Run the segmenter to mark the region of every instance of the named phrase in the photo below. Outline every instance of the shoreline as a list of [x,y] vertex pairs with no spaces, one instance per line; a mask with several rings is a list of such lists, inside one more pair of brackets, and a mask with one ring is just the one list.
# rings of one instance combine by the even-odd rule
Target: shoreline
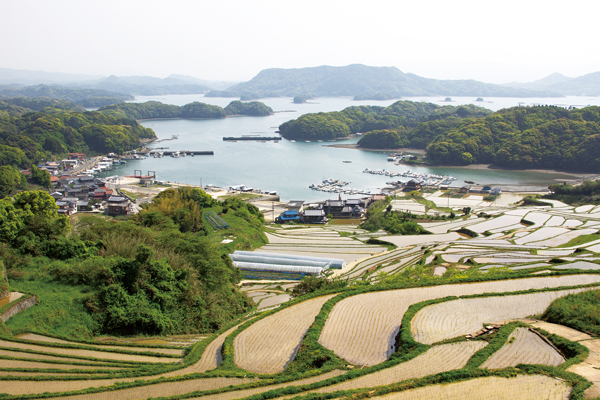
[[[329,144],[324,146],[328,147],[341,148],[361,150],[365,151],[382,152],[403,152],[415,154],[419,154],[423,155],[426,154],[426,150],[422,149],[399,148],[395,149],[378,149],[362,148],[355,144]],[[343,139],[349,139],[347,138],[340,138]],[[356,135],[352,136],[356,138]]]
[[[497,167],[492,164],[471,164],[466,166],[444,165],[418,165],[422,167],[440,168],[447,167],[468,170],[487,170],[485,169],[510,172],[513,171],[524,171],[541,173],[569,175],[575,179],[566,179],[566,181],[579,180],[588,180],[593,178],[600,179],[600,174],[596,173],[589,173],[568,171],[551,169],[510,169]],[[394,149],[371,149],[361,148],[354,144],[333,144],[324,146],[329,147],[351,149],[366,151],[381,152],[400,152],[424,155],[426,154],[426,150],[422,149],[400,148]],[[401,165],[414,166],[411,164],[401,163]],[[514,187],[519,185],[510,185]]]

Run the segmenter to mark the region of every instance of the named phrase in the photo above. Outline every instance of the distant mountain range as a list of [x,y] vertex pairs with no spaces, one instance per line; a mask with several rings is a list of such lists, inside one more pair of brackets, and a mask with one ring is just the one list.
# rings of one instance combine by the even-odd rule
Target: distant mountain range
[[[473,80],[441,80],[425,78],[411,73],[405,73],[394,67],[377,67],[355,64],[341,67],[324,66],[292,69],[275,68],[262,70],[250,81],[239,83],[223,81],[208,81],[184,75],[171,75],[166,78],[158,78],[146,76],[114,76],[104,77],[91,75],[56,73],[0,68],[0,86],[0,95],[30,96],[34,93],[45,93],[50,97],[72,100],[76,98],[79,103],[87,107],[111,104],[112,99],[126,100],[134,96],[176,94],[204,94],[208,97],[238,97],[243,100],[249,100],[267,97],[300,97],[305,98],[331,96],[352,96],[356,99],[388,99],[412,96],[460,96],[485,97],[560,97],[566,95],[600,95],[600,72],[595,72],[576,78],[572,78],[556,73],[534,82],[524,83],[490,84]],[[94,98],[88,101],[86,95]],[[71,95],[68,88],[76,93]]]
[[231,81],[213,81],[203,80],[189,76],[173,74],[164,79],[146,76],[129,76],[119,77],[114,75],[107,77],[78,74],[54,73],[42,71],[20,70],[0,68],[0,85],[20,86],[49,85],[55,86],[74,87],[82,89],[103,90],[119,95],[125,94],[134,96],[176,94],[198,94],[205,93],[213,89],[224,89],[236,83]]
[[262,71],[248,82],[239,83],[223,91],[211,91],[206,96],[240,97],[244,99],[254,99],[264,97],[287,96],[291,97],[298,96],[318,97],[323,96],[354,96],[359,99],[399,98],[409,96],[430,96],[434,95],[449,96],[498,97],[547,97],[562,96],[562,92],[545,88],[514,87],[509,85],[490,84],[472,80],[441,80],[425,78],[411,73],[405,73],[394,67],[374,67],[355,64],[341,67],[324,66],[294,69],[267,69]]
[[565,76],[559,73],[555,73],[536,81],[528,83],[521,83],[513,82],[502,85],[508,87],[533,90],[550,91],[559,93],[563,95],[588,96],[596,96],[600,95],[600,72],[594,72],[579,77],[573,78]]

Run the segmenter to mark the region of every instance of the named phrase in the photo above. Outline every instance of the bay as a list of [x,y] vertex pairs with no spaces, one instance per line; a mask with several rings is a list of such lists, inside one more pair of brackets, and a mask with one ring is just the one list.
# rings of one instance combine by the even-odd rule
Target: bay
[[[166,119],[139,121],[144,126],[153,129],[160,139],[167,139],[174,135],[180,135],[177,140],[150,143],[148,147],[167,147],[171,150],[214,151],[214,155],[177,158],[168,157],[133,160],[127,164],[116,167],[104,175],[133,175],[135,170],[141,170],[144,175],[149,171],[155,171],[158,180],[198,185],[210,184],[226,188],[241,184],[258,189],[279,192],[282,201],[297,200],[313,201],[338,198],[339,194],[321,192],[309,189],[309,185],[330,178],[352,182],[347,187],[378,194],[388,181],[402,179],[364,173],[363,169],[384,169],[402,172],[410,169],[414,172],[453,176],[457,178],[452,186],[461,186],[465,180],[474,181],[478,184],[504,187],[517,185],[533,189],[543,189],[551,184],[574,178],[569,174],[532,171],[511,171],[492,169],[475,169],[456,167],[419,167],[397,166],[387,160],[387,154],[382,152],[330,147],[331,142],[293,142],[286,140],[265,143],[250,141],[224,142],[222,137],[255,134],[266,136],[275,136],[280,124],[306,113],[336,111],[355,105],[369,105],[388,106],[397,100],[377,101],[354,101],[349,97],[333,98],[317,98],[306,104],[293,104],[290,98],[270,98],[260,100],[275,110],[275,114],[264,117],[235,116],[223,119],[199,120]],[[599,105],[600,99],[593,97],[567,97],[551,99],[487,98],[477,103],[473,97],[453,97],[450,103],[441,97],[417,97],[404,100],[426,101],[442,105],[475,104],[494,110],[518,105],[547,104],[571,106]],[[166,104],[183,105],[195,100],[224,107],[235,99],[223,98],[205,98],[201,95],[140,96],[134,102],[159,101]],[[354,144],[357,138],[335,141],[335,144]],[[361,196],[340,194],[343,199]]]

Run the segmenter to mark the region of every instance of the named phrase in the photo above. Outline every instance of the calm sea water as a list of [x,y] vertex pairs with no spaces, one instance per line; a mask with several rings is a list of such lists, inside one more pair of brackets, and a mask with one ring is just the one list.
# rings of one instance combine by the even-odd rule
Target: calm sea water
[[[386,160],[386,153],[329,147],[330,142],[291,142],[286,140],[263,143],[250,141],[224,142],[222,137],[255,134],[266,136],[276,136],[275,132],[280,124],[306,113],[333,111],[339,111],[349,106],[362,104],[387,106],[395,101],[354,101],[350,98],[318,98],[307,104],[293,104],[290,98],[273,98],[261,100],[275,111],[274,115],[263,117],[235,117],[213,120],[159,120],[141,121],[142,125],[153,129],[159,138],[168,138],[178,134],[180,139],[153,144],[148,147],[167,147],[171,150],[213,150],[215,155],[178,158],[166,157],[158,159],[135,160],[109,171],[106,175],[132,175],[136,169],[145,173],[155,170],[158,180],[201,185],[211,184],[222,187],[244,185],[263,190],[273,190],[279,193],[282,201],[295,200],[315,201],[338,197],[338,193],[325,193],[309,189],[310,183],[319,183],[327,177],[351,182],[347,187],[378,193],[391,180],[405,179],[363,173],[363,169],[388,169],[400,172],[408,170],[408,166],[396,166]],[[543,173],[527,171],[479,170],[439,167],[433,168],[415,167],[411,169],[415,172],[451,175],[457,178],[453,186],[460,186],[466,179],[482,185],[520,185],[542,188],[571,177],[565,174]],[[443,98],[418,97],[406,100],[433,102],[442,105],[475,104],[495,110],[518,105],[544,104],[585,106],[589,104],[600,105],[600,98],[570,97],[551,99],[487,98],[482,102],[475,102],[474,98],[453,97],[451,102],[445,102]],[[195,100],[224,107],[234,99],[216,98],[205,98],[201,95],[140,96],[135,102],[155,100],[168,104],[183,105]],[[357,139],[350,139],[335,142],[339,144],[356,143]],[[357,197],[341,194],[342,198]]]

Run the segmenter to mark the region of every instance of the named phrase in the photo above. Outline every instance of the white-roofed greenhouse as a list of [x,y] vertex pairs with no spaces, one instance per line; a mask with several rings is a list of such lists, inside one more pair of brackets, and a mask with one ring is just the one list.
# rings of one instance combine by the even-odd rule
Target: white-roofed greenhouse
[[299,279],[305,275],[319,276],[326,270],[330,268],[342,268],[345,264],[345,260],[341,259],[315,257],[290,255],[275,253],[240,251],[236,251],[229,256],[233,260],[233,265],[243,271],[245,276],[249,278],[262,278]]

